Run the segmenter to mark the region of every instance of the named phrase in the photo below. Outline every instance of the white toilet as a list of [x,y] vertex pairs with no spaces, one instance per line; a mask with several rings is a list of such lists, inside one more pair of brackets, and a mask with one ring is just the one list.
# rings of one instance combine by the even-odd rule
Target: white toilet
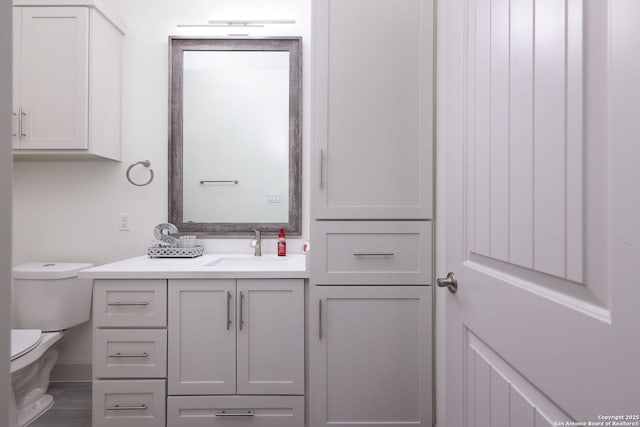
[[13,268],[14,290],[13,307],[17,317],[17,329],[11,330],[11,368],[13,400],[15,407],[15,426],[20,427],[28,425],[53,405],[53,396],[46,394],[49,383],[49,375],[58,357],[56,344],[68,328],[81,324],[89,320],[92,294],[92,281],[88,279],[81,279],[77,277],[79,271],[94,266],[86,263],[40,263],[34,262],[17,266]]

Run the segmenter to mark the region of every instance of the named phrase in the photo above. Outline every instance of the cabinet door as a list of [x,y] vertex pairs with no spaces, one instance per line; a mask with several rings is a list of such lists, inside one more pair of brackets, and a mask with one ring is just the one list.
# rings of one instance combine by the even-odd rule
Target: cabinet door
[[311,425],[315,427],[328,426],[336,427],[357,424],[383,426],[431,426],[432,384],[431,325],[432,321],[431,300],[432,288],[427,286],[359,287],[315,287],[311,290],[310,307],[310,400],[309,404]]
[[433,0],[319,0],[314,2],[313,67],[313,159],[312,166],[314,211],[316,219],[427,219],[432,217],[433,75]]
[[168,391],[170,395],[236,394],[236,344],[235,321],[235,280],[170,280],[168,287]]
[[13,7],[13,35],[12,46],[13,50],[12,69],[13,77],[12,92],[12,147],[15,149],[20,148],[19,126],[20,100],[20,88],[21,84],[20,71],[21,22],[22,8],[18,7]]
[[237,285],[238,322],[237,327],[237,358],[238,362],[237,379],[238,394],[275,394],[300,395],[304,394],[304,281],[299,279],[258,279],[254,280],[238,280]]
[[16,51],[14,59],[19,61],[19,109],[17,113],[21,122],[19,141],[19,149],[86,149],[88,145],[87,133],[88,111],[88,62],[89,58],[88,35],[89,22],[88,17],[88,8],[78,7],[26,7],[21,9],[20,32],[20,48]]

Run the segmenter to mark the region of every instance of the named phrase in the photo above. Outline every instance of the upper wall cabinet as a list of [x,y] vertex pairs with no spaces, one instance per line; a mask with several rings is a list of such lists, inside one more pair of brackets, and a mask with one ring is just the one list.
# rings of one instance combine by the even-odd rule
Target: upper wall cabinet
[[433,131],[433,0],[314,0],[313,21],[313,123],[312,127],[313,143],[312,164],[314,215],[315,219],[428,219],[432,218]]
[[34,2],[25,0],[14,4],[14,25],[13,146],[15,159],[44,159],[92,157],[120,160],[121,152],[122,44],[123,31],[115,22],[92,2],[72,2],[81,6],[57,6],[46,1]]

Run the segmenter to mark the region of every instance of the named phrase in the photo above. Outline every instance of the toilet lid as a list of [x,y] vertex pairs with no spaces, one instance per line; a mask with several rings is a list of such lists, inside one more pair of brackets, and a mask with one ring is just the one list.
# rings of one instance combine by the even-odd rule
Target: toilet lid
[[20,329],[16,330],[11,330],[11,361],[27,353],[39,344],[42,334],[41,330],[35,329]]

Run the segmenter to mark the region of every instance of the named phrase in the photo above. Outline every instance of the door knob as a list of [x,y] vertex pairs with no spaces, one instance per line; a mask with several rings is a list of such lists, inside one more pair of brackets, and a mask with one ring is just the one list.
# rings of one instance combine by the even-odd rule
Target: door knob
[[453,272],[449,272],[446,277],[447,278],[438,278],[437,281],[437,286],[440,287],[445,287],[452,293],[456,293],[457,291],[458,286],[457,279],[454,273]]

